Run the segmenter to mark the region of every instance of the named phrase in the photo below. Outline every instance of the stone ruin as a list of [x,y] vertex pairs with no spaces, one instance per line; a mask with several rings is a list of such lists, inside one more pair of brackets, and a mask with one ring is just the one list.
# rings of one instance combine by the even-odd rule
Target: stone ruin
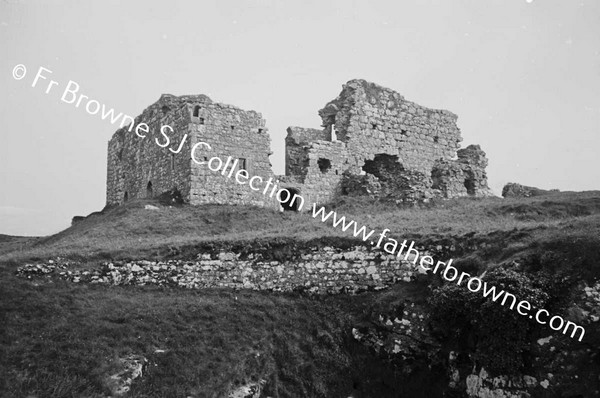
[[[264,206],[269,204],[268,197],[236,183],[234,179],[227,178],[193,162],[190,156],[193,146],[199,142],[209,143],[213,149],[198,150],[196,156],[200,162],[215,156],[225,160],[230,156],[239,160],[237,168],[245,168],[250,175],[260,175],[266,178],[273,176],[270,160],[270,138],[261,114],[254,111],[245,111],[230,105],[215,103],[205,95],[176,96],[165,94],[155,103],[146,108],[133,122],[134,127],[143,122],[149,126],[149,131],[143,139],[126,126],[117,130],[108,144],[107,204],[120,204],[130,199],[154,197],[169,191],[177,191],[184,201],[191,204],[217,203],[222,204],[246,204]],[[167,140],[159,131],[166,124],[174,130],[163,130],[170,139],[170,145],[163,147]]]
[[[278,202],[259,191],[255,191],[191,161],[190,156],[191,148],[200,140],[211,144],[213,150],[203,152],[204,160],[216,155],[224,160],[229,156],[239,160],[238,167],[265,179],[272,178],[279,186],[303,197],[308,205],[303,210],[309,210],[312,203],[325,204],[342,195],[366,195],[402,201],[426,201],[432,198],[481,197],[492,195],[487,183],[485,154],[477,144],[460,150],[460,131],[456,124],[457,116],[449,111],[429,109],[406,100],[397,92],[363,80],[352,80],[344,85],[340,94],[319,111],[322,122],[322,129],[288,127],[285,142],[285,176],[274,176],[270,161],[270,139],[261,114],[254,111],[245,111],[230,105],[215,103],[205,95],[174,96],[165,94],[135,119],[134,126],[144,121],[149,127],[147,138],[140,138],[126,126],[116,131],[108,145],[107,204],[119,204],[136,197],[153,197],[168,191],[176,191],[190,204],[217,203],[280,207]],[[170,125],[174,131],[167,131],[171,145],[162,147],[167,139],[159,132],[163,125]],[[294,206],[284,203],[283,209],[297,210]]]
[[476,144],[460,150],[460,131],[456,124],[457,116],[449,111],[428,109],[406,100],[399,93],[363,80],[352,80],[345,84],[340,95],[319,111],[323,123],[322,130],[290,127],[286,139],[286,176],[282,179],[297,188],[304,196],[317,203],[329,202],[341,195],[368,195],[378,197],[387,197],[405,201],[427,200],[434,197],[452,198],[462,196],[490,196],[485,170],[487,160],[483,151]]
[[560,192],[558,189],[544,190],[536,187],[526,186],[516,183],[508,183],[503,187],[502,194],[503,198],[522,197],[527,197],[540,196],[552,194]]

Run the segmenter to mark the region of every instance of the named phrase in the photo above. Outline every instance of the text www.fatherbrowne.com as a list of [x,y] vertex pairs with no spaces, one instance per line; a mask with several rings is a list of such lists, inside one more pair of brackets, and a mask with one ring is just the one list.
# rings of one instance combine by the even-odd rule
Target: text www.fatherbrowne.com
[[[519,314],[534,319],[541,324],[548,324],[552,330],[559,331],[566,335],[571,329],[571,339],[579,333],[578,341],[582,341],[585,331],[583,327],[556,315],[550,318],[550,313],[544,309],[540,309],[533,314],[534,309],[528,300],[517,301],[515,295],[488,285],[486,281],[459,270],[451,265],[452,259],[445,263],[441,261],[435,262],[431,256],[423,255],[416,249],[414,241],[409,243],[405,240],[399,244],[398,240],[385,236],[390,230],[385,228],[378,236],[377,242],[369,241],[376,248],[380,248],[384,240],[383,250],[390,254],[395,255],[399,258],[404,254],[403,260],[410,261],[416,266],[419,261],[419,266],[426,271],[432,271],[435,275],[439,271],[444,279],[450,282],[456,281],[457,285],[465,284],[470,291],[476,293],[482,290],[483,298],[489,298],[494,302],[501,299],[500,304],[504,306],[510,300],[510,310],[516,309]],[[317,208],[316,204],[313,204],[312,213],[313,218],[320,218],[322,222],[331,221],[334,228],[340,228],[345,232],[350,230],[354,237],[359,237],[366,242],[374,235],[375,230],[368,230],[366,226],[359,227],[355,220],[347,221],[344,215],[340,217],[335,211],[327,212],[324,207]]]

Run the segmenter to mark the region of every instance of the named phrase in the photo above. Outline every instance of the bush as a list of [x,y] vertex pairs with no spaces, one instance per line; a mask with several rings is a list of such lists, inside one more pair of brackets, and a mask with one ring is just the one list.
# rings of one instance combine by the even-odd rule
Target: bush
[[[474,349],[474,360],[494,374],[516,374],[526,366],[525,358],[530,346],[530,335],[535,323],[527,317],[517,313],[515,304],[511,311],[512,299],[506,299],[506,305],[500,304],[505,296],[495,302],[482,296],[482,291],[472,293],[462,286],[453,283],[442,286],[434,291],[430,300],[432,321],[437,330],[442,330],[442,335],[459,344],[459,349]],[[484,279],[488,286],[495,286],[498,291],[504,290],[514,295],[518,302],[525,299],[535,308],[543,308],[549,296],[542,290],[535,287],[533,282],[527,275],[501,268],[497,268],[487,274]],[[472,347],[467,346],[470,341]]]

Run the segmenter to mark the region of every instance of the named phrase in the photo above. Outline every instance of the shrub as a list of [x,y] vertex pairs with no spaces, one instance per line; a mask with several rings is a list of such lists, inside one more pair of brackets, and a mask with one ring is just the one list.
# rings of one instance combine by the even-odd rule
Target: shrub
[[[474,341],[474,357],[477,362],[491,372],[498,374],[516,374],[525,367],[525,357],[530,345],[530,333],[536,324],[527,317],[519,314],[516,310],[516,305],[511,309],[512,299],[506,299],[506,305],[501,305],[501,299],[495,302],[482,296],[481,291],[473,294],[464,287],[453,283],[442,286],[434,291],[430,300],[432,321],[436,329],[447,328],[442,334],[456,342],[463,343],[460,348],[465,349],[464,342]],[[501,268],[497,268],[487,274],[484,279],[488,286],[495,286],[498,292],[503,290],[512,294],[517,298],[517,303],[525,299],[535,308],[543,307],[549,296],[540,289],[535,287],[533,282],[527,275]]]

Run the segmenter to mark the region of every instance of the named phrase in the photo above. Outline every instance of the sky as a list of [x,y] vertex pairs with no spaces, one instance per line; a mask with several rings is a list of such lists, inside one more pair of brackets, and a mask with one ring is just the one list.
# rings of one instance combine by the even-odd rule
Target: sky
[[[321,121],[316,112],[339,94],[344,83],[357,77],[394,89],[410,100],[426,107],[449,110],[457,114],[464,146],[476,143],[487,153],[489,185],[498,196],[507,181],[543,188],[580,191],[600,189],[600,1],[594,0],[388,0],[305,0],[298,2],[267,0],[162,1],[0,0],[0,234],[40,236],[55,233],[69,226],[72,217],[103,209],[105,202],[107,143],[117,127],[59,99],[69,79],[80,84],[80,92],[120,112],[136,116],[163,94],[206,94],[216,101],[263,113],[270,133],[274,173],[283,174],[286,127],[295,126],[319,128]],[[46,67],[45,79],[31,87],[39,67]],[[13,76],[17,64],[26,66],[26,74],[19,80]],[[50,79],[59,83],[45,93]]]

